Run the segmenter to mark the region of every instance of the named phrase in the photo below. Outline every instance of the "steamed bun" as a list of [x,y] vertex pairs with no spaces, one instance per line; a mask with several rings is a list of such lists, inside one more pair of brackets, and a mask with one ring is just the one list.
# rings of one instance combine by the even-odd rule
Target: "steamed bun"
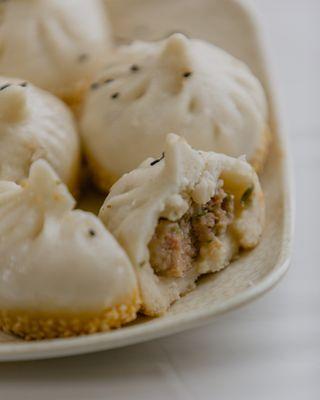
[[180,34],[174,34],[167,39],[157,42],[135,42],[131,45],[121,47],[93,83],[86,100],[81,121],[81,128],[85,151],[95,179],[100,187],[106,190],[123,174],[136,167],[148,156],[157,156],[163,149],[166,134],[173,132],[183,137],[196,149],[219,152],[235,157],[245,155],[251,164],[258,170],[262,168],[267,152],[269,135],[267,102],[262,86],[246,65],[219,48],[202,40],[190,39]]
[[57,95],[72,104],[78,102],[92,77],[103,64],[111,46],[110,32],[102,0],[12,0],[1,2],[0,7],[1,24],[0,47],[0,74],[24,79]]
[[113,186],[102,207],[99,216],[126,251],[137,273],[142,299],[142,310],[145,314],[154,316],[163,314],[175,300],[194,287],[197,279],[202,274],[219,271],[227,266],[242,249],[251,249],[258,244],[263,230],[265,214],[264,199],[257,175],[251,166],[243,160],[211,152],[200,152],[191,148],[184,139],[171,133],[167,138],[163,156],[157,159],[147,159],[136,169],[125,175]]
[[64,103],[53,95],[26,82],[16,79],[0,77],[0,180],[19,182],[28,176],[30,167],[33,162],[40,158],[46,159],[54,169],[61,179],[73,192],[77,191],[80,163],[80,150],[79,137],[72,113]]
[[39,159],[31,167],[29,177],[20,185],[7,181],[0,181],[0,329],[20,336],[26,339],[39,339],[70,336],[105,331],[119,326],[134,319],[139,306],[139,296],[136,278],[131,264],[124,251],[113,237],[94,214],[73,209],[75,201],[47,162]]

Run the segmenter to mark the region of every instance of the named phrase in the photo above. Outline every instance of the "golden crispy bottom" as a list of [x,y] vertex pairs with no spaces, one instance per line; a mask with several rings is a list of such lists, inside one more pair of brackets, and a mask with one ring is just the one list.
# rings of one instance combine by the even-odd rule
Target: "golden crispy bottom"
[[81,157],[80,152],[74,159],[73,163],[70,170],[70,176],[68,182],[66,182],[66,184],[68,188],[72,195],[76,198],[79,196],[81,181],[82,178],[81,173]]
[[80,114],[81,108],[87,92],[90,86],[91,79],[85,78],[76,84],[72,89],[66,90],[60,90],[53,93],[66,103],[71,109],[77,118]]
[[88,163],[89,168],[91,177],[97,188],[101,190],[103,193],[107,193],[111,187],[120,177],[115,175],[116,174],[109,173],[105,170],[90,152],[88,149],[85,149],[85,152]]
[[35,340],[59,338],[64,338],[95,333],[108,331],[111,329],[117,328],[135,319],[140,305],[140,300],[137,293],[131,301],[109,308],[96,313],[52,313],[21,311],[0,311],[0,329],[6,333],[14,334],[26,340]]
[[253,167],[257,173],[261,173],[263,170],[269,151],[272,140],[272,135],[271,131],[269,127],[266,127],[259,147],[253,156],[249,161],[248,159],[249,162]]

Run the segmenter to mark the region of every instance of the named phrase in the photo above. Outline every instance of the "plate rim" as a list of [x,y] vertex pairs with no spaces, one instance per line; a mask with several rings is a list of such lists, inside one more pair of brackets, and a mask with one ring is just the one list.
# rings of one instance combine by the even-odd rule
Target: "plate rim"
[[280,254],[272,272],[262,279],[258,284],[239,293],[221,304],[212,305],[202,309],[192,310],[176,318],[172,316],[165,319],[152,320],[152,324],[144,323],[113,331],[72,338],[57,339],[29,342],[0,343],[0,362],[45,359],[84,354],[127,346],[166,336],[208,324],[222,314],[240,307],[259,297],[274,287],[288,270],[291,258],[294,232],[294,214],[295,206],[292,161],[291,151],[289,151],[288,136],[281,117],[282,113],[279,102],[279,95],[275,89],[273,70],[263,32],[259,20],[259,16],[252,4],[244,0],[228,0],[243,10],[255,31],[258,52],[263,64],[262,71],[266,82],[269,102],[273,112],[274,122],[277,127],[277,137],[283,154],[282,159],[282,173],[284,177],[283,197],[285,206],[283,222],[282,244]]

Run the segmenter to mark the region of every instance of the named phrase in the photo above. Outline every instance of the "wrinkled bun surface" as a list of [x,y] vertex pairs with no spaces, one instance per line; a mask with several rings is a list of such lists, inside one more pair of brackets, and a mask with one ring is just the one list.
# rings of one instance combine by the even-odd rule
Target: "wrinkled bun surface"
[[46,159],[56,171],[62,181],[68,185],[71,190],[76,190],[79,171],[80,155],[79,137],[72,114],[63,102],[49,93],[21,80],[1,77],[0,82],[0,180],[19,182],[28,176],[30,167],[33,162],[40,158]]
[[105,14],[105,9],[101,0],[12,0],[0,2],[1,25],[0,54],[0,74],[25,79],[67,100],[78,95],[84,88],[95,73],[103,64],[111,43],[108,25]]
[[257,168],[262,166],[267,151],[268,135],[266,98],[262,86],[246,65],[212,44],[197,39],[189,39],[181,34],[175,34],[166,39],[158,42],[135,42],[131,45],[120,48],[94,82],[86,100],[81,122],[83,140],[89,161],[98,184],[105,189],[118,179],[122,174],[135,168],[148,156],[156,157],[163,149],[165,138],[168,133],[173,132],[182,136],[196,149],[219,152],[236,157],[243,155]]
[[2,329],[32,339],[51,337],[68,336],[106,330],[112,327],[116,327],[135,318],[139,302],[136,278],[130,262],[124,251],[99,220],[92,214],[77,210],[73,210],[74,200],[47,162],[39,159],[32,165],[29,178],[20,186],[12,182],[0,181],[0,325]]

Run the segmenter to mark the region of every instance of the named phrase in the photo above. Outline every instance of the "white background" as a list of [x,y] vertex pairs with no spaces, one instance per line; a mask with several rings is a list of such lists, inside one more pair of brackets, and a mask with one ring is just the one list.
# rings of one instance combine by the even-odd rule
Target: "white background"
[[13,400],[23,399],[42,400],[96,400],[101,399],[122,400],[163,400],[218,399],[271,400],[320,400],[320,220],[319,216],[320,174],[320,0],[255,0],[264,27],[267,32],[287,126],[294,156],[297,200],[296,239],[291,270],[277,287],[255,303],[221,317],[209,326],[163,339],[127,348],[85,356],[47,361],[0,364],[0,399]]

